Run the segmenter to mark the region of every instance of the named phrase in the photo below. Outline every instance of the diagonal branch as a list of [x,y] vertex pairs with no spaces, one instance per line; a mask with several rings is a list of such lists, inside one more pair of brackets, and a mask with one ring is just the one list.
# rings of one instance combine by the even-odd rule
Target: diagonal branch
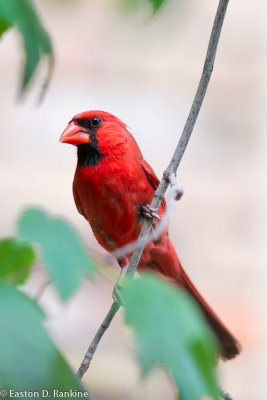
[[[217,10],[209,42],[203,69],[199,84],[186,122],[181,136],[170,163],[163,175],[163,177],[154,195],[151,205],[157,211],[163,199],[169,184],[173,187],[173,174],[176,175],[177,170],[192,133],[196,121],[203,102],[213,69],[216,53],[221,31],[229,0],[220,0]],[[81,379],[88,368],[97,347],[104,333],[109,326],[120,306],[117,302],[113,302],[111,307],[95,336],[86,354],[78,372],[78,377]],[[126,274],[127,278],[132,278],[136,270],[143,252],[150,231],[152,226],[152,221],[145,220],[135,249],[131,258]]]
[[220,387],[218,387],[220,393],[220,397],[224,400],[234,400],[232,396],[229,393],[225,391]]
[[[190,138],[207,90],[208,85],[213,70],[216,53],[222,26],[229,1],[230,0],[220,0],[216,14],[210,38],[205,60],[203,70],[201,77],[194,100],[181,136],[170,163],[163,175],[163,177],[154,195],[151,205],[154,209],[158,210],[169,184],[169,177],[171,173],[176,174],[179,165]],[[133,253],[126,276],[130,277],[133,276],[141,257],[144,247],[141,247]],[[140,242],[145,242],[146,238],[148,235],[152,225],[151,221],[145,221],[142,228],[139,238]]]
[[103,335],[108,328],[113,318],[120,307],[119,303],[118,303],[114,301],[112,305],[105,318],[101,324],[91,343],[89,348],[81,364],[77,373],[77,376],[81,379],[88,368],[92,359],[96,349]]

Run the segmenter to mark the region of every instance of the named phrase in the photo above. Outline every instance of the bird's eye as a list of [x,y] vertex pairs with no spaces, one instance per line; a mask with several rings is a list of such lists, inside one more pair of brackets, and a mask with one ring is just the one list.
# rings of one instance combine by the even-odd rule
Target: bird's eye
[[90,120],[91,125],[93,128],[97,128],[101,123],[102,122],[101,118],[94,116],[96,117],[92,117],[91,122]]

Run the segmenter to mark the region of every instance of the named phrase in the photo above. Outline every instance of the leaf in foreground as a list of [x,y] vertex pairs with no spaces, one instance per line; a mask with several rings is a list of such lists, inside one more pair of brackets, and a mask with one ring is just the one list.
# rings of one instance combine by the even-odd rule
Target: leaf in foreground
[[41,259],[46,267],[50,277],[58,290],[61,297],[64,300],[70,297],[79,286],[83,277],[93,277],[96,273],[93,262],[86,251],[77,235],[68,223],[62,219],[58,218],[52,218],[42,211],[37,209],[29,209],[23,214],[18,223],[18,234],[21,239],[39,243],[41,252]]
[[138,7],[145,3],[150,3],[153,9],[153,14],[155,15],[165,3],[167,3],[168,0],[122,0],[121,3],[123,7],[131,11],[137,7]]
[[163,4],[167,2],[167,0],[149,0],[153,7],[154,12],[156,12],[161,8]]
[[31,266],[35,260],[34,252],[32,248],[29,244],[21,242],[15,239],[11,238],[7,238],[0,241],[0,280],[4,280],[10,282],[18,284],[22,284],[28,277],[31,270]]
[[20,391],[38,391],[42,399],[42,389],[47,389],[53,399],[53,389],[61,391],[75,390],[83,391],[82,386],[52,342],[46,332],[42,324],[43,314],[39,307],[30,299],[25,295],[18,291],[14,286],[0,283],[0,330],[1,334],[0,349],[0,388],[6,390],[9,394],[9,390]]
[[[25,51],[25,62],[22,80],[22,91],[24,91],[31,79],[39,63],[43,57],[48,57],[51,69],[53,56],[52,51],[52,47],[50,39],[38,16],[34,6],[30,0],[0,0],[0,34],[4,32],[9,27],[16,27],[19,31],[23,39]],[[49,78],[50,70],[47,75],[47,79]]]
[[209,395],[214,399],[218,399],[218,394],[214,370],[215,350],[215,341],[198,308],[184,292],[153,275],[144,274],[142,278],[126,282],[125,286],[121,289],[126,311],[126,322],[133,327],[137,342],[138,356],[143,374],[145,374],[155,366],[160,365],[168,369],[171,373],[179,389],[180,399],[187,400],[199,400],[204,395]]
[[0,17],[0,38],[4,32],[9,28],[9,24],[4,20]]

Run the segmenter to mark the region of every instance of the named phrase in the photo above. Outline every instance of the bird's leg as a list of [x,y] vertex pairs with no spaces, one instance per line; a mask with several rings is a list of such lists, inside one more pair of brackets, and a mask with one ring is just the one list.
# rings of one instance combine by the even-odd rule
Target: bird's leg
[[121,286],[124,278],[126,274],[128,268],[128,264],[123,266],[121,264],[121,270],[120,275],[114,287],[112,295],[113,298],[116,303],[119,301],[123,306],[124,302],[121,296],[120,291]]
[[141,206],[142,214],[144,217],[149,219],[153,221],[153,226],[155,226],[160,219],[160,216],[156,213],[156,209],[153,208],[148,204]]

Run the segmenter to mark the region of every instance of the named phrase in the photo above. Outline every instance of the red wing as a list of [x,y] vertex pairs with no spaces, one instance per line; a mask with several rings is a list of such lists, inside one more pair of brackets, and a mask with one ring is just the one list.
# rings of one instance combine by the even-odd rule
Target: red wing
[[[143,159],[142,158],[141,165],[150,183],[154,190],[156,190],[160,182],[155,173],[148,163]],[[166,209],[166,201],[164,197],[162,202],[163,203],[161,203],[164,210]]]
[[74,187],[73,185],[73,193],[74,199],[77,209],[79,212],[81,214],[86,218],[83,212],[82,205],[81,207],[81,202],[77,192]]

